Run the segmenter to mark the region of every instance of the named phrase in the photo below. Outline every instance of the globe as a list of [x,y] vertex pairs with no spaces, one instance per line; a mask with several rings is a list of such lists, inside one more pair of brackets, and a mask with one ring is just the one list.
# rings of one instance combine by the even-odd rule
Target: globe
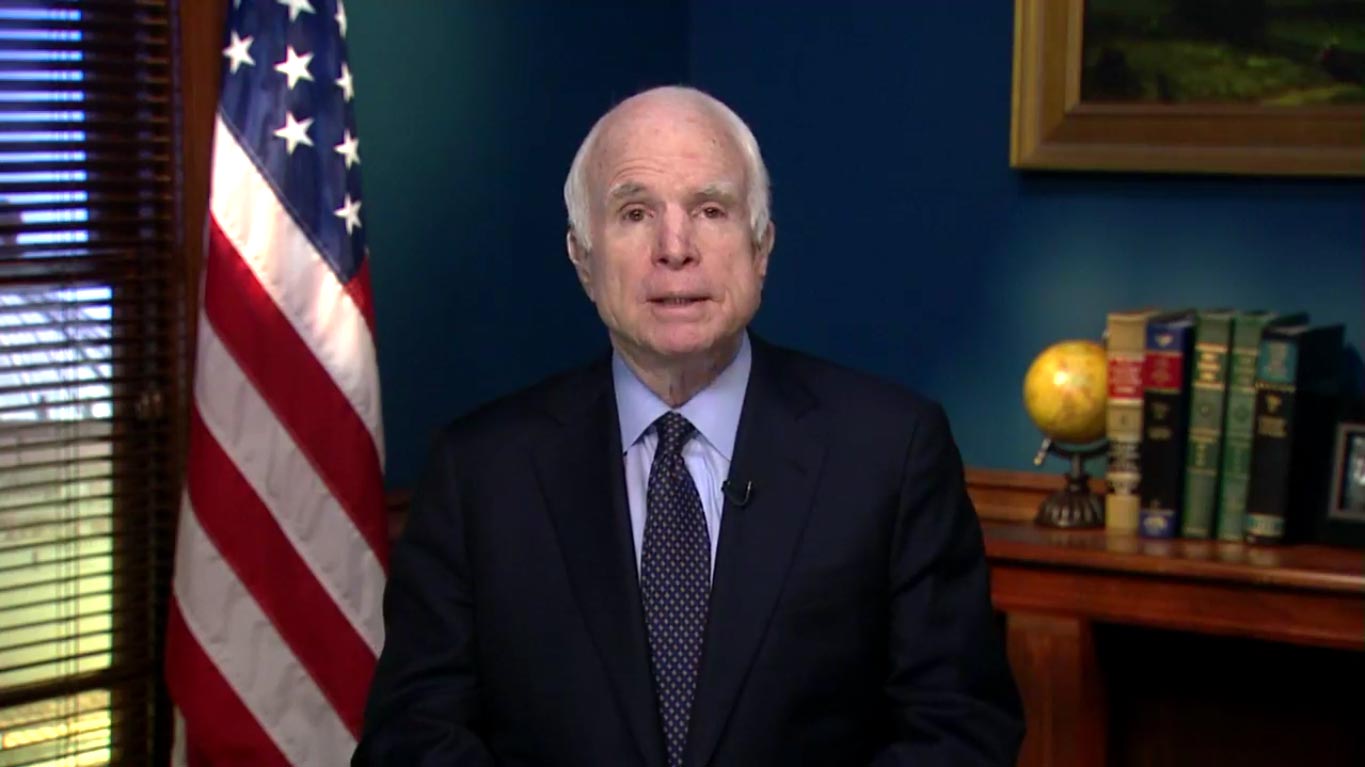
[[1025,375],[1023,393],[1025,409],[1033,422],[1046,436],[1057,442],[1085,444],[1097,441],[1105,436],[1107,403],[1107,363],[1105,349],[1098,343],[1082,340],[1067,340],[1049,346],[1034,359]]

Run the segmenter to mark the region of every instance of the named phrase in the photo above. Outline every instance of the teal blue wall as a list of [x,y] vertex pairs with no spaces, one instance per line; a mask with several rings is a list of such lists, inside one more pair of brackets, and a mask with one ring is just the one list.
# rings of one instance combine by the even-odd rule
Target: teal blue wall
[[435,428],[460,412],[607,349],[605,336],[575,280],[565,254],[562,181],[580,140],[602,111],[641,88],[686,79],[687,8],[684,2],[556,2],[549,0],[348,0],[350,59],[356,83],[356,110],[364,178],[364,210],[372,269],[390,487],[411,486]]
[[905,382],[944,402],[969,465],[1026,469],[1039,438],[1018,405],[1021,378],[1034,353],[1060,337],[1099,337],[1105,311],[1143,304],[1307,308],[1319,319],[1344,322],[1354,346],[1365,340],[1365,186],[1361,182],[1080,174],[1020,174],[1007,168],[1012,4],[995,0],[925,0],[913,3],[813,4],[708,0],[662,4],[515,2],[352,3],[351,57],[356,73],[392,487],[409,485],[434,427],[477,404],[603,349],[605,341],[563,258],[559,186],[575,146],[600,110],[642,85],[689,81],[728,101],[755,128],[772,171],[778,242],[757,330],[764,336]]

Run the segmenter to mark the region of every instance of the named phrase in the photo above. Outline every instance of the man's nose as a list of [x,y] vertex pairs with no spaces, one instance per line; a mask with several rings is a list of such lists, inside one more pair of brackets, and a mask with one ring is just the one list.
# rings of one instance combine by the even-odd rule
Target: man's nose
[[658,242],[656,250],[656,260],[661,264],[674,268],[681,267],[697,258],[693,247],[692,219],[684,211],[678,208],[669,207],[664,212],[658,232]]

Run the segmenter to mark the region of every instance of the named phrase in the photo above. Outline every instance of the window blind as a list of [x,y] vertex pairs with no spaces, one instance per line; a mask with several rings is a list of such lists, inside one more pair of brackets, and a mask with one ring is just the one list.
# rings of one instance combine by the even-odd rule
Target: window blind
[[159,661],[179,478],[185,371],[183,286],[175,263],[176,172],[172,11],[167,2],[151,0],[0,0],[0,767],[150,763],[156,739]]

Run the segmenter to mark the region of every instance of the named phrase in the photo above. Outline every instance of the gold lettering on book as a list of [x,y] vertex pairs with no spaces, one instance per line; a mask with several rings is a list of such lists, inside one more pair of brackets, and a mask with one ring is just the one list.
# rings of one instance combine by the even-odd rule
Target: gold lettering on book
[[1285,438],[1287,435],[1287,423],[1285,418],[1266,415],[1258,416],[1257,423],[1257,433],[1268,437],[1277,438]]

